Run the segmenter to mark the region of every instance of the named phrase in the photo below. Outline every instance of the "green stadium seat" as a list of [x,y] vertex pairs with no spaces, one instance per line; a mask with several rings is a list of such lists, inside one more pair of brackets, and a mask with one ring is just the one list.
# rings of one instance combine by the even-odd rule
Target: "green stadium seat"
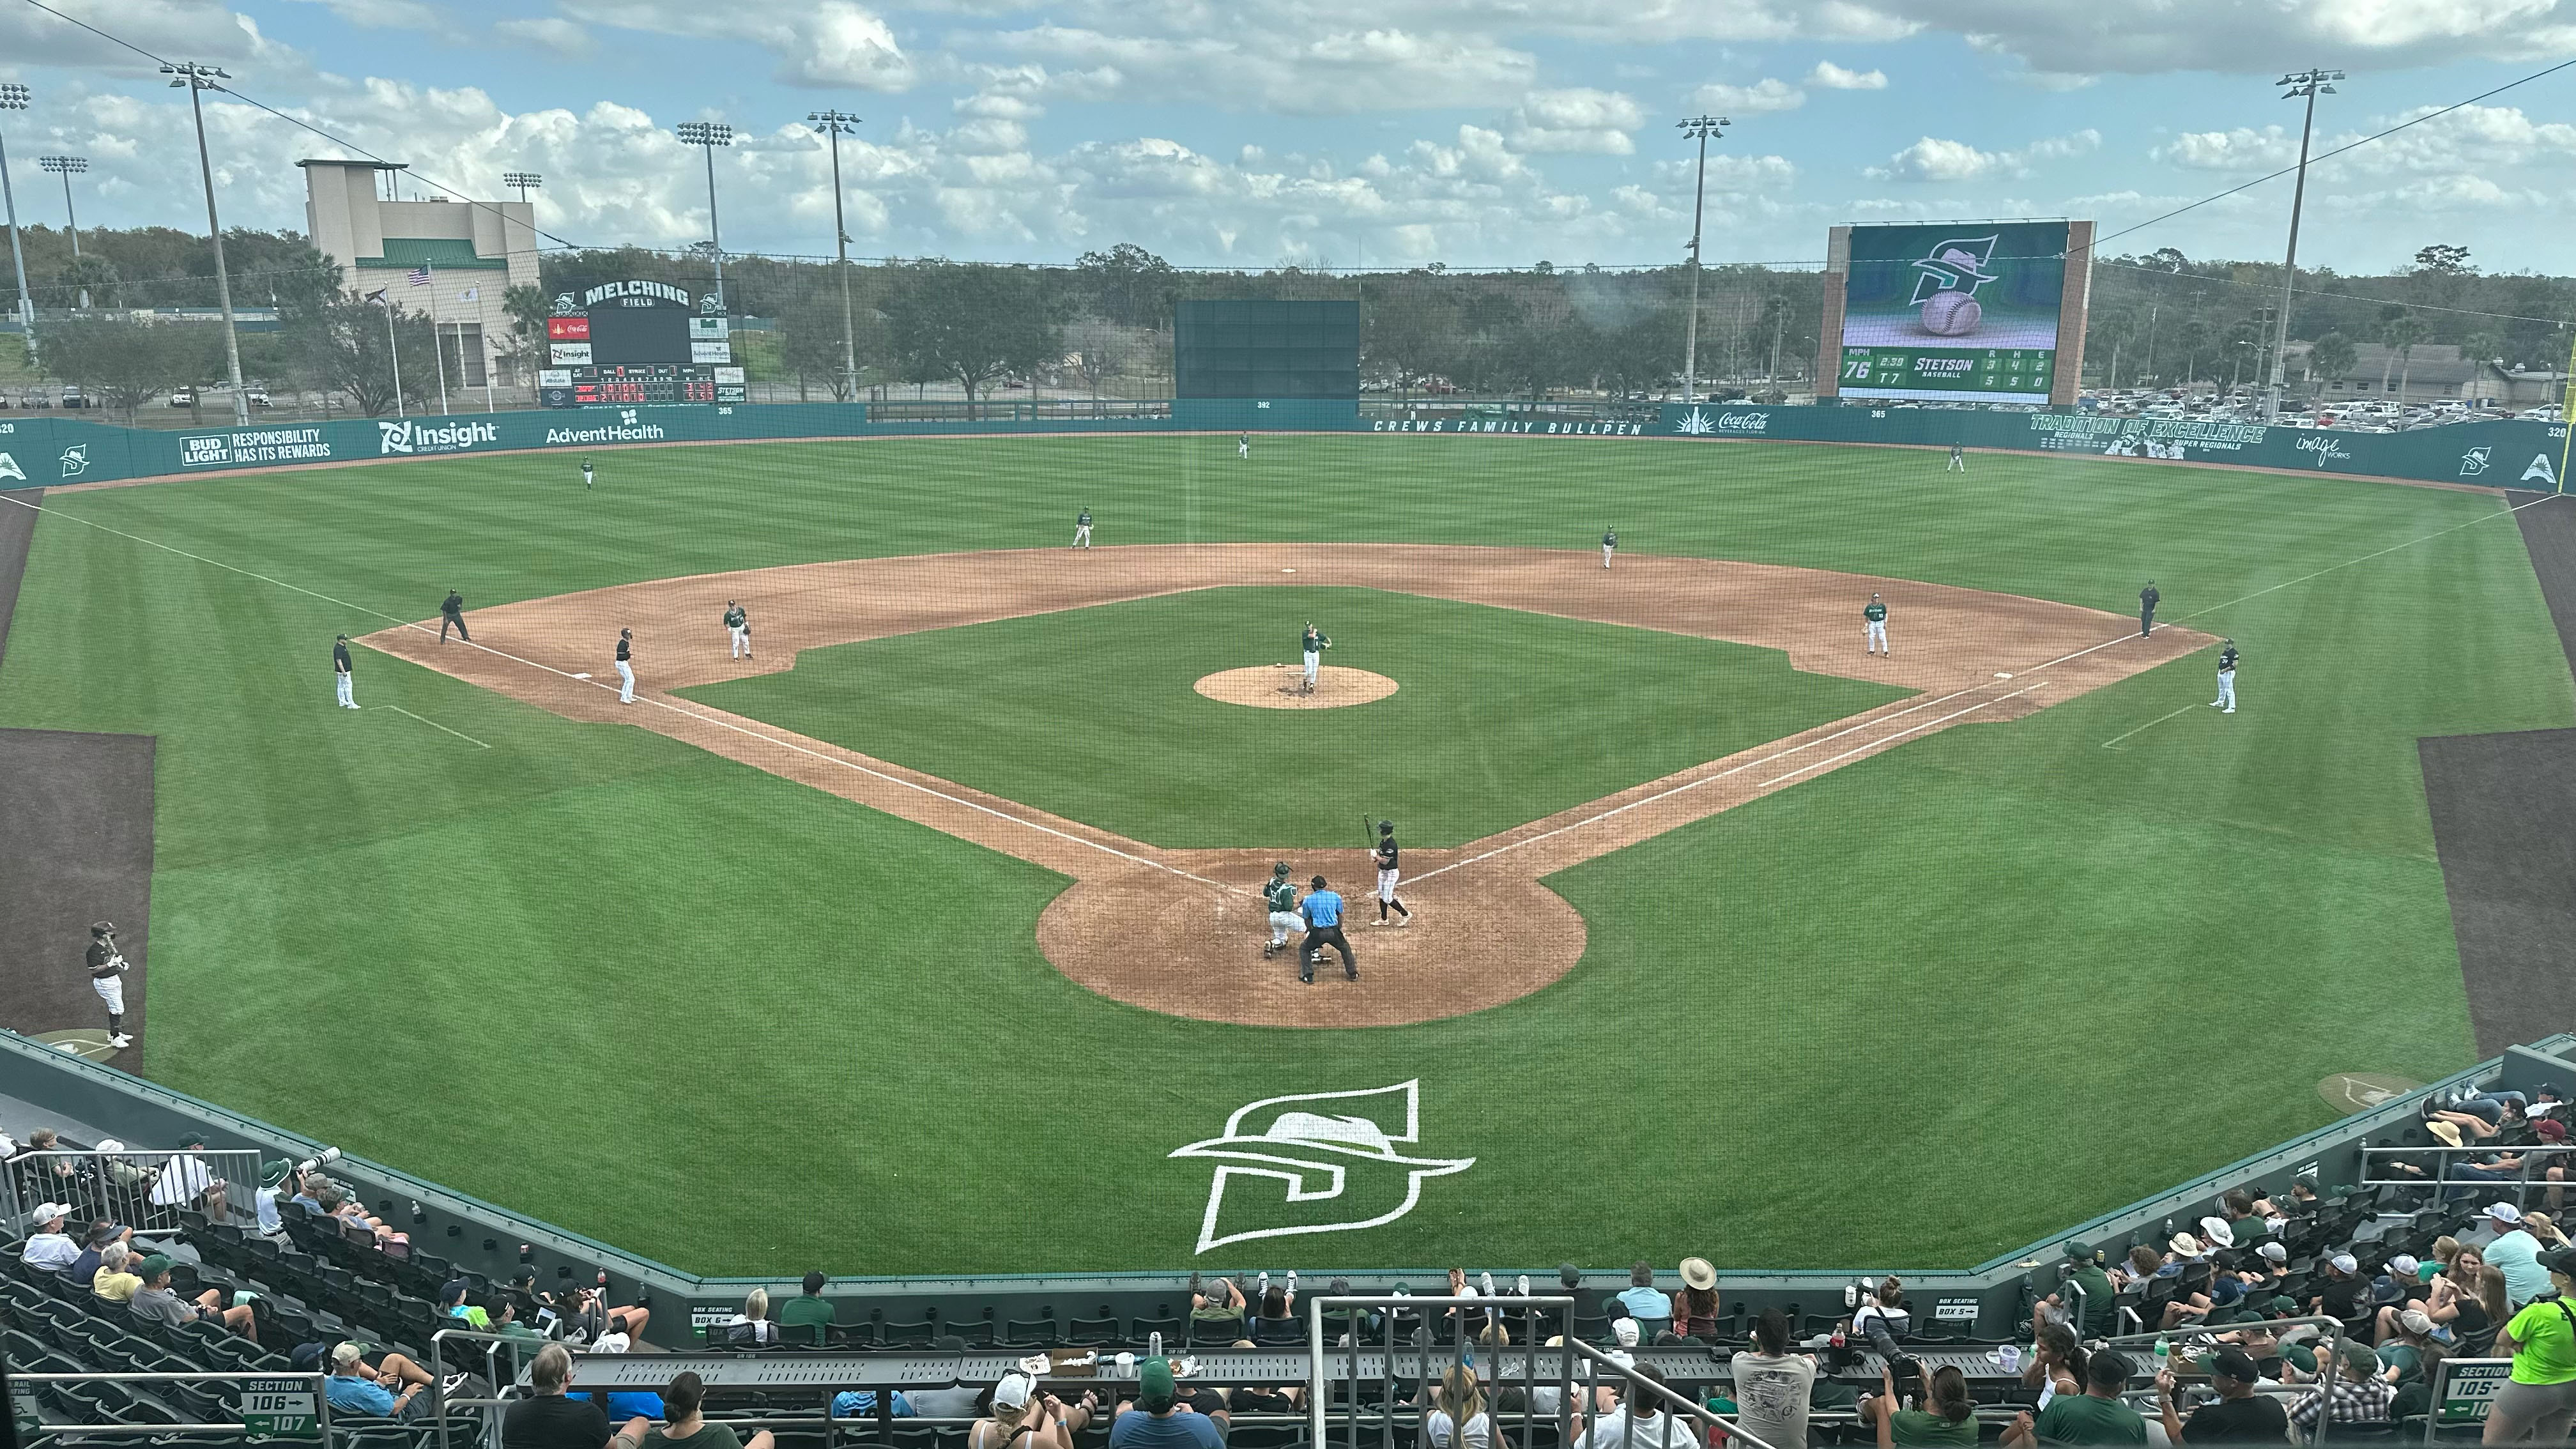
[[1073,1317],[1066,1322],[1065,1344],[1074,1347],[1094,1347],[1111,1345],[1120,1342],[1121,1319],[1114,1315],[1100,1318]]

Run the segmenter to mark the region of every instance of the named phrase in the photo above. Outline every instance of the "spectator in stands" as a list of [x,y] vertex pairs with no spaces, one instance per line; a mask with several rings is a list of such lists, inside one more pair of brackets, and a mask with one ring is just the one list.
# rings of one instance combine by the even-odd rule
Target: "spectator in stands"
[[1424,1388],[1429,1409],[1422,1422],[1422,1436],[1429,1449],[1491,1449],[1494,1441],[1493,1423],[1474,1369],[1464,1364],[1452,1363],[1436,1386],[1426,1380]]
[[2376,1347],[2378,1360],[2383,1367],[2382,1376],[2395,1386],[2429,1380],[2433,1370],[2447,1355],[2442,1345],[2433,1338],[2435,1324],[2421,1308],[2409,1307],[2398,1311],[2394,1336]]
[[396,1243],[408,1245],[408,1234],[395,1230],[379,1219],[367,1213],[336,1186],[324,1180],[317,1186],[310,1185],[320,1176],[316,1174],[307,1174],[308,1190],[295,1201],[309,1203],[309,1210],[321,1216],[339,1218],[351,1224],[362,1225],[369,1229],[380,1249]]
[[754,1288],[746,1295],[742,1310],[726,1324],[725,1342],[735,1345],[759,1345],[780,1342],[779,1325],[768,1320],[769,1299],[765,1288]]
[[1654,1269],[1649,1262],[1640,1259],[1631,1266],[1631,1286],[1617,1295],[1633,1316],[1640,1320],[1650,1342],[1652,1331],[1667,1327],[1673,1315],[1670,1297],[1654,1287]]
[[2533,1211],[2525,1213],[2523,1223],[2524,1229],[2532,1235],[2544,1254],[2554,1248],[2571,1246],[2568,1235],[2556,1227],[2553,1220],[2543,1212]]
[[1203,1415],[1181,1397],[1168,1358],[1148,1358],[1139,1363],[1139,1395],[1136,1400],[1119,1404],[1112,1421],[1109,1449],[1224,1449],[1222,1434],[1224,1415]]
[[2545,1165],[2539,1179],[2551,1184],[2546,1191],[2545,1205],[2548,1212],[2554,1215],[2564,1210],[2564,1185],[2568,1179],[2569,1154],[2563,1150],[2569,1145],[2569,1127],[2557,1118],[2542,1118],[2534,1123],[2534,1135],[2538,1150],[2533,1155]]
[[2368,1284],[2359,1277],[2357,1260],[2351,1253],[2336,1253],[2325,1263],[2325,1277],[2309,1300],[2308,1309],[2310,1313],[2321,1313],[2340,1320],[2350,1321],[2361,1314],[2361,1294]]
[[[81,1170],[80,1158],[72,1157],[45,1157],[30,1165],[35,1178],[31,1183],[21,1176],[22,1190],[31,1195],[47,1192],[59,1197],[71,1197]],[[65,1151],[56,1130],[48,1127],[34,1130],[21,1157]]]
[[136,1290],[142,1286],[142,1278],[130,1269],[137,1260],[133,1250],[124,1242],[110,1243],[92,1280],[91,1292],[100,1301],[122,1307],[129,1305]]
[[1883,1365],[1880,1395],[1861,1398],[1858,1411],[1862,1424],[1876,1424],[1877,1443],[1884,1449],[1895,1449],[1899,1446],[1953,1446],[1957,1449],[1975,1449],[1980,1431],[1974,1416],[1974,1405],[1962,1370],[1946,1365],[1934,1370],[1925,1382],[1926,1400],[1922,1408],[1905,1408],[1896,1396],[1893,1368]]
[[2374,1349],[2355,1339],[2344,1339],[2331,1387],[2310,1390],[2290,1411],[2291,1420],[2304,1436],[2317,1425],[2321,1412],[2329,1425],[2387,1423],[2394,1390],[2380,1375],[2381,1366]]
[[482,1305],[492,1333],[511,1340],[540,1345],[549,1340],[517,1319],[518,1304],[511,1294],[495,1292],[485,1296]]
[[1910,1310],[1906,1307],[1900,1280],[1891,1274],[1879,1282],[1874,1291],[1859,1304],[1851,1319],[1851,1330],[1866,1340],[1882,1357],[1892,1359],[1897,1356],[1896,1341],[1908,1335],[1911,1329]]
[[2372,1303],[2383,1310],[2391,1306],[2399,1308],[2429,1300],[2431,1288],[2422,1271],[2420,1261],[2412,1255],[2398,1254],[2388,1260],[2385,1273],[2373,1279],[2370,1294]]
[[2446,1180],[2454,1182],[2519,1182],[2524,1178],[2525,1159],[2518,1153],[2492,1149],[2453,1157],[2446,1170]]
[[[1573,1449],[1658,1449],[1691,1445],[1698,1437],[1694,1429],[1670,1422],[1664,1412],[1664,1398],[1652,1387],[1661,1377],[1649,1366],[1640,1364],[1632,1369],[1642,1382],[1630,1382],[1618,1409],[1599,1414],[1574,1442]],[[1779,1449],[1794,1449],[1804,1441],[1772,1438],[1752,1417],[1738,1414],[1746,1429]],[[1804,1396],[1800,1400],[1800,1429],[1803,1434]]]
[[1673,1314],[1668,1336],[1674,1339],[1713,1338],[1719,1334],[1720,1296],[1713,1267],[1706,1259],[1694,1256],[1683,1259],[1678,1267],[1684,1288],[1671,1298]]
[[606,1332],[596,1337],[588,1346],[587,1352],[607,1354],[622,1354],[630,1351],[632,1343],[628,1322],[623,1315],[613,1313],[609,1315]]
[[2254,1359],[2240,1348],[2221,1348],[2209,1365],[2211,1382],[2218,1395],[2217,1402],[2197,1408],[2187,1422],[2179,1416],[2174,1373],[2169,1369],[2159,1372],[2156,1379],[2161,1415],[2168,1443],[2180,1445],[2255,1443],[2279,1446],[2287,1437],[2288,1417],[2277,1398],[2256,1393],[2260,1372]]
[[2484,1116],[2440,1106],[2427,1097],[2423,1113],[2426,1126],[2436,1137],[2445,1136],[2438,1129],[2443,1123],[2457,1128],[2461,1137],[2471,1141],[2482,1141],[2497,1134],[2499,1127]]
[[258,1336],[252,1308],[246,1304],[227,1308],[221,1306],[222,1292],[217,1289],[207,1289],[192,1302],[183,1300],[170,1288],[173,1260],[157,1253],[145,1259],[137,1271],[142,1285],[133,1291],[127,1310],[138,1319],[159,1321],[175,1327],[198,1321],[216,1322],[256,1344]]
[[[2072,1324],[2084,1336],[2099,1337],[2113,1333],[2117,1319],[2116,1288],[2091,1244],[2076,1240],[2065,1247],[2073,1268],[2060,1290],[2041,1300],[2041,1308],[2047,1320]],[[2080,1312],[2081,1322],[2075,1321]]]
[[836,1319],[835,1307],[821,1295],[828,1279],[820,1270],[804,1274],[801,1295],[781,1305],[779,1319],[784,1330],[805,1329],[805,1333],[789,1332],[786,1336],[796,1341],[823,1344],[827,1341],[829,1327]]
[[1775,1449],[1806,1449],[1809,1405],[1818,1367],[1813,1356],[1790,1353],[1790,1328],[1779,1308],[1765,1308],[1753,1325],[1753,1351],[1733,1354],[1731,1367],[1741,1422],[1750,1433]]
[[468,1301],[470,1282],[462,1277],[447,1281],[442,1287],[438,1301],[439,1310],[446,1316],[461,1321],[476,1332],[489,1332],[489,1319],[484,1310]]
[[104,1258],[104,1250],[110,1243],[121,1242],[131,1243],[131,1232],[102,1219],[91,1223],[84,1237],[81,1253],[64,1273],[69,1280],[78,1285],[91,1285]]
[[181,1138],[179,1148],[158,1169],[149,1194],[149,1201],[155,1206],[167,1208],[194,1207],[213,1216],[221,1211],[219,1204],[224,1185],[213,1173],[199,1153],[207,1147],[207,1140],[202,1133],[191,1131]]
[[[330,1377],[325,1380],[325,1392],[335,1413],[365,1414],[388,1418],[410,1417],[405,1411],[412,1407],[418,1393],[434,1383],[432,1375],[400,1352],[386,1352],[371,1365],[359,1344],[344,1341],[332,1348]],[[466,1381],[462,1373],[450,1375],[447,1390],[452,1393]]]
[[1074,1436],[1086,1428],[1098,1399],[1088,1392],[1081,1403],[1068,1408],[1056,1396],[1038,1392],[1032,1379],[1024,1373],[1006,1373],[990,1393],[990,1416],[977,1420],[969,1432],[966,1449],[1074,1449]]
[[2542,1265],[2554,1290],[2537,1295],[2506,1324],[2496,1339],[2496,1350],[2510,1353],[2513,1361],[2508,1382],[2493,1400],[2482,1441],[2489,1444],[2513,1443],[2528,1434],[2544,1444],[2564,1441],[2576,1419],[2576,1314],[2562,1296],[2576,1289],[2576,1251],[2558,1250],[2548,1255]]
[[704,1384],[695,1371],[681,1371],[662,1394],[666,1415],[665,1425],[655,1429],[646,1418],[632,1418],[611,1440],[612,1449],[773,1449],[775,1438],[769,1430],[756,1431],[746,1445],[730,1425],[708,1422],[703,1416]]
[[2522,1228],[2522,1213],[2513,1203],[2500,1201],[2489,1205],[2483,1216],[2495,1234],[2482,1250],[2485,1263],[2504,1274],[2509,1308],[2517,1310],[2547,1290],[2549,1283],[2547,1271],[2537,1262],[2540,1246],[2534,1237]]
[[2036,1336],[2032,1353],[2023,1366],[2021,1380],[2025,1387],[2050,1390],[2053,1395],[2075,1395],[2081,1393],[2087,1359],[2073,1328],[2065,1324],[2053,1323],[2042,1328]]
[[2017,1416],[2000,1441],[2008,1449],[2022,1449],[2041,1442],[2069,1445],[2122,1445],[2147,1443],[2144,1419],[2120,1399],[2132,1369],[2126,1357],[2115,1350],[2106,1349],[2089,1355],[2084,1393],[2057,1396],[2035,1417],[2027,1411]]
[[1221,1277],[1204,1281],[1194,1272],[1191,1281],[1191,1338],[1193,1342],[1211,1340],[1231,1343],[1243,1337],[1246,1331],[1246,1305],[1243,1295],[1230,1279]]
[[612,1308],[602,1302],[599,1293],[590,1287],[568,1286],[547,1297],[538,1317],[538,1328],[549,1328],[567,1344],[581,1346],[608,1332],[612,1317],[626,1318],[630,1337],[642,1337],[649,1319],[649,1310],[639,1304]]
[[603,1449],[611,1437],[605,1411],[587,1398],[574,1400],[566,1396],[573,1362],[569,1353],[561,1344],[549,1344],[536,1354],[529,1368],[531,1396],[513,1402],[503,1415],[502,1449]]
[[2266,1240],[2257,1247],[2255,1264],[2244,1275],[2249,1293],[2260,1296],[2275,1294],[2287,1284],[2289,1278],[2287,1245],[2277,1240]]
[[[1265,1270],[1258,1283],[1258,1314],[1249,1327],[1248,1338],[1256,1344],[1301,1343],[1305,1341],[1305,1331],[1295,1318],[1296,1275],[1291,1269],[1284,1287],[1272,1287]],[[1452,1269],[1454,1281],[1464,1276]]]
[[293,1163],[287,1158],[275,1158],[262,1161],[260,1183],[254,1193],[253,1206],[259,1235],[281,1241],[284,1237],[284,1225],[280,1210],[281,1204],[290,1201],[298,1189],[293,1182]]
[[81,1245],[63,1231],[72,1209],[68,1204],[50,1202],[39,1205],[30,1218],[35,1228],[22,1247],[21,1263],[59,1275],[67,1273],[82,1252]]

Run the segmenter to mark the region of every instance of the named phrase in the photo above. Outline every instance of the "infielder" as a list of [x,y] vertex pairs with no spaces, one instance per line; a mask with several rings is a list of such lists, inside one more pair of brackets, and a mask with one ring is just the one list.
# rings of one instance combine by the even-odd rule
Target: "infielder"
[[750,658],[752,654],[747,612],[735,601],[729,600],[723,621],[729,633],[733,658]]
[[1332,641],[1309,621],[1304,628],[1300,646],[1303,662],[1303,693],[1309,695],[1313,693],[1319,675],[1321,650],[1332,648]]
[[1955,471],[1965,473],[1963,443],[1954,441],[1950,449],[1944,473]]
[[1886,628],[1887,611],[1879,594],[1873,593],[1863,612],[1865,624],[1865,653],[1882,653],[1892,658],[1892,651],[1888,646]]
[[122,1020],[125,1009],[122,974],[131,968],[116,944],[113,922],[99,920],[90,927],[92,938],[85,958],[94,989],[104,1002],[109,1019],[109,1040],[112,1047],[121,1050],[131,1045],[132,1037],[123,1031]]
[[1380,916],[1373,925],[1382,927],[1389,924],[1387,914],[1390,907],[1398,914],[1398,928],[1410,926],[1414,913],[1395,895],[1400,876],[1399,865],[1400,854],[1391,821],[1381,821],[1378,826],[1378,840],[1373,852],[1376,869],[1376,894]]
[[1610,569],[1617,544],[1617,536],[1614,528],[1605,531],[1601,541],[1603,564],[1605,570]]
[[634,703],[634,675],[631,663],[631,629],[621,628],[615,651],[615,669],[621,680],[620,703],[627,705]]
[[585,458],[581,465],[581,469],[585,490],[589,491],[593,488],[594,480],[594,469],[591,461]]
[[463,600],[460,592],[452,587],[440,607],[441,624],[440,629],[440,642],[444,644],[451,624],[463,642],[472,642],[463,618]]
[[1076,523],[1073,547],[1086,549],[1091,548],[1092,516],[1086,506],[1079,512]]
[[338,634],[332,651],[337,702],[340,707],[351,709],[361,708],[354,701],[352,663],[347,634]]
[[2151,635],[2154,610],[2160,601],[2160,594],[2151,578],[2139,594],[2140,610],[2140,628],[2142,637]]
[[2240,654],[2231,639],[2224,641],[2217,672],[2218,692],[2219,697],[2211,702],[2212,707],[2221,707],[2223,713],[2234,713],[2236,709],[2235,678]]
[[1283,861],[1275,864],[1271,879],[1263,892],[1267,907],[1270,936],[1262,951],[1263,959],[1269,959],[1287,944],[1288,933],[1302,924],[1297,908],[1296,889],[1289,877],[1290,865]]
[[1248,460],[1250,455],[1249,448],[1249,435],[1247,430],[1239,436],[1238,445],[1238,453],[1239,459]]
[[1299,947],[1300,980],[1312,985],[1314,967],[1323,948],[1328,945],[1339,951],[1348,980],[1358,980],[1354,955],[1342,929],[1343,900],[1338,894],[1329,889],[1324,875],[1311,876],[1309,892],[1298,905],[1306,930]]

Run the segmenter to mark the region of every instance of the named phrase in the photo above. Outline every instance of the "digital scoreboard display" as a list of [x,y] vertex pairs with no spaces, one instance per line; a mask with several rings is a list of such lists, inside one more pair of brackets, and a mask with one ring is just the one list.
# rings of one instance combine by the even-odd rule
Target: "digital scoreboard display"
[[744,403],[747,399],[742,368],[735,364],[730,344],[731,321],[717,292],[697,297],[685,288],[658,281],[626,279],[557,294],[546,322],[548,365],[539,376],[539,401],[547,407],[641,406]]
[[540,405],[551,407],[625,406],[692,404],[739,404],[747,401],[741,368],[658,363],[580,367],[550,371],[542,381]]
[[1976,398],[1988,401],[2046,403],[2056,380],[2071,224],[2059,221],[1865,225],[1850,226],[1836,385],[1841,396],[1900,399]]

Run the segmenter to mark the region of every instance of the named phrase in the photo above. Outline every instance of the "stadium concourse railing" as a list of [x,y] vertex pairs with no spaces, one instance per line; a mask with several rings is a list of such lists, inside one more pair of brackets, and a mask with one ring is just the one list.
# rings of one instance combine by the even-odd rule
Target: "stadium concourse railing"
[[272,423],[170,430],[121,427],[72,417],[0,417],[0,486],[36,487],[311,466],[675,444],[975,435],[1080,436],[1243,432],[1656,438],[1679,441],[1760,440],[2100,455],[2559,492],[2567,431],[2563,424],[2500,418],[2384,435],[2193,418],[2116,417],[2083,410],[1966,409],[1846,400],[1835,404],[1510,402],[1185,398],[1165,401],[977,403],[791,403],[570,409]]
[[12,1226],[32,1222],[47,1205],[70,1208],[66,1232],[77,1239],[93,1220],[135,1229],[140,1238],[175,1230],[181,1209],[193,1209],[223,1221],[246,1221],[259,1180],[260,1157],[256,1151],[195,1149],[133,1150],[118,1146],[77,1150],[21,1151],[0,1164],[0,1215]]
[[[2069,1267],[2064,1245],[2080,1240],[2115,1257],[2137,1242],[2159,1242],[2217,1208],[2219,1195],[2238,1186],[2285,1193],[2302,1180],[2326,1192],[2363,1181],[2366,1151],[2408,1146],[2398,1136],[2418,1128],[2423,1096],[2471,1088],[2533,1092],[2539,1085],[2576,1083],[2576,1036],[2561,1035],[2508,1051],[2425,1088],[2398,1093],[2362,1112],[1969,1268],[1928,1270],[1887,1263],[1788,1273],[1722,1265],[1718,1278],[1732,1338],[1763,1308],[1780,1307],[1802,1338],[1841,1315],[1862,1274],[1898,1271],[1918,1305],[1919,1336],[1998,1343],[2026,1321],[2035,1298],[2058,1290]],[[782,1264],[774,1278],[704,1276],[649,1259],[372,1161],[341,1155],[330,1169],[376,1217],[409,1233],[415,1248],[502,1283],[532,1275],[540,1287],[607,1276],[604,1298],[651,1308],[650,1338],[675,1348],[732,1319],[754,1286],[781,1302],[796,1295],[800,1265]],[[1098,1345],[1125,1347],[1156,1325],[1187,1333],[1189,1263],[1171,1270],[1096,1274],[982,1274],[832,1277],[824,1290],[836,1316],[826,1346],[930,1346],[952,1340],[967,1349]],[[202,1132],[212,1152],[303,1159],[335,1151],[326,1144],[10,1033],[0,1033],[0,1092],[74,1125],[130,1143],[169,1143]],[[1445,1268],[1393,1267],[1340,1272],[1352,1293],[1385,1293],[1407,1284],[1445,1283]],[[1584,1270],[1569,1289],[1594,1301],[1629,1284],[1626,1269]],[[1553,1267],[1530,1272],[1541,1287],[1561,1292]],[[1676,1241],[1666,1251],[1674,1262],[1700,1245]],[[0,1126],[21,1133],[46,1122],[9,1123]],[[1593,1318],[1588,1338],[1607,1334]],[[1220,1258],[1208,1271],[1236,1268]],[[1520,1271],[1496,1265],[1497,1278]]]

